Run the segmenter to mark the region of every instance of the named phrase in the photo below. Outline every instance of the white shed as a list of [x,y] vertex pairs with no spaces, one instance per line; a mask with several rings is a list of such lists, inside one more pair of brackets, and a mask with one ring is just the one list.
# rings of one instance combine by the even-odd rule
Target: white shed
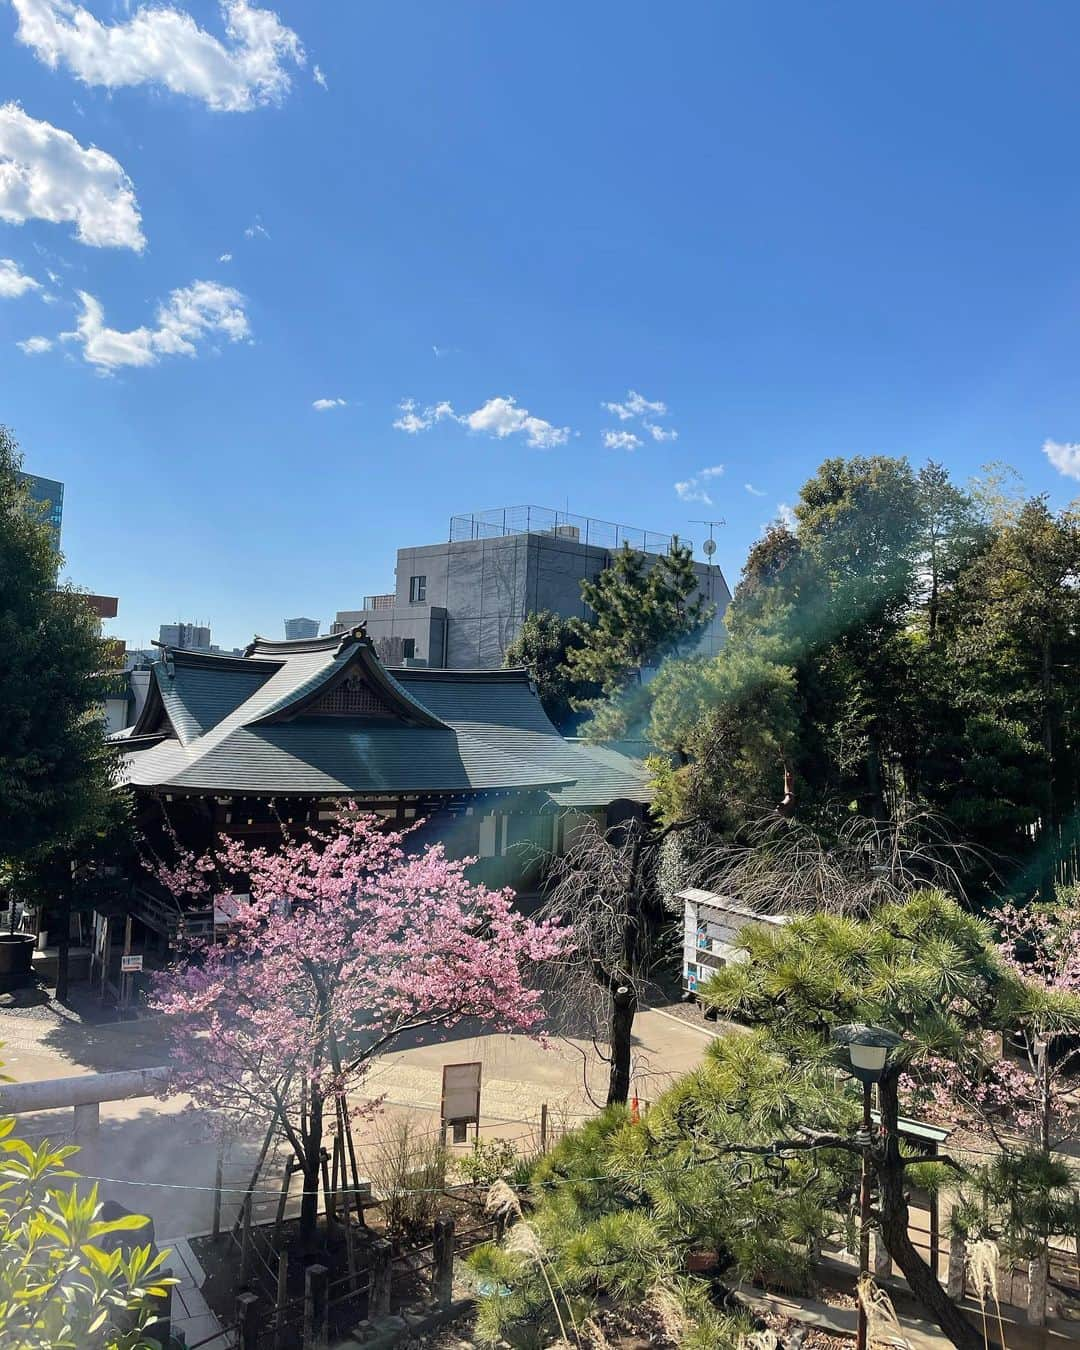
[[683,988],[686,994],[694,996],[713,971],[731,962],[743,961],[747,957],[735,944],[742,929],[749,924],[783,925],[789,922],[789,916],[759,913],[731,897],[695,888],[688,888],[676,893],[676,899],[682,900],[684,907]]

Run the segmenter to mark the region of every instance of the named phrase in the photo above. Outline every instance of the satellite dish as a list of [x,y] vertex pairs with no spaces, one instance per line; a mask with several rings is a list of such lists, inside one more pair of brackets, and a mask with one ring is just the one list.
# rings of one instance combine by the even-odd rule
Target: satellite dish
[[716,550],[716,543],[714,539],[708,538],[702,545],[703,551],[707,557],[711,558]]

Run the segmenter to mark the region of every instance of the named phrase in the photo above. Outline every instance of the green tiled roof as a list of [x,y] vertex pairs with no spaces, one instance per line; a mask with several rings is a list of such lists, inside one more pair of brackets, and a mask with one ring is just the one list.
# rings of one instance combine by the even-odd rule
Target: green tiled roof
[[[507,789],[544,791],[558,806],[601,807],[617,799],[648,800],[646,777],[642,764],[615,752],[603,752],[566,741],[550,722],[523,671],[450,672],[421,669],[384,670],[369,642],[333,638],[287,643],[255,641],[243,658],[222,658],[170,650],[155,666],[153,691],[124,755],[126,777],[131,785],[168,792],[224,795],[323,796],[377,793],[457,793]],[[357,669],[393,713],[389,716],[318,715],[319,698]]]

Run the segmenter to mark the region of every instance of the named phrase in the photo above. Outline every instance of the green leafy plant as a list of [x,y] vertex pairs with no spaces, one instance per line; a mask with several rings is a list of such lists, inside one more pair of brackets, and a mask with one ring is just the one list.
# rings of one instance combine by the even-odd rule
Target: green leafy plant
[[149,1220],[139,1214],[104,1220],[96,1186],[83,1194],[70,1182],[78,1176],[65,1164],[78,1150],[71,1146],[54,1148],[47,1139],[36,1147],[13,1135],[15,1118],[0,1119],[0,1344],[7,1350],[141,1350],[161,1346],[154,1336],[154,1300],[166,1298],[167,1287],[177,1282],[160,1271],[166,1253],[153,1254],[150,1245],[131,1247],[115,1241],[115,1237],[143,1229]]
[[522,1161],[512,1139],[479,1139],[475,1141],[473,1152],[456,1160],[457,1169],[466,1180],[480,1186],[489,1187],[498,1180],[513,1180],[522,1169]]

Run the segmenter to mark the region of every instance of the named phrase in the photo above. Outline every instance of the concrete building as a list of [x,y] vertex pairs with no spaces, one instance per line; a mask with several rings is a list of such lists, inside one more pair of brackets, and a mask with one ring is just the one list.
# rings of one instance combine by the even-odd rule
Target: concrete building
[[61,546],[64,488],[64,483],[25,473],[19,473],[19,479],[27,487],[31,500],[41,508],[43,517],[50,529],[54,548],[59,551]]
[[209,626],[201,625],[191,622],[177,622],[173,624],[164,624],[159,627],[159,645],[190,650],[211,650],[211,631]]
[[[452,517],[448,541],[398,550],[394,592],[366,596],[361,609],[338,612],[330,632],[340,634],[363,622],[383,662],[394,666],[414,664],[453,669],[490,669],[502,666],[504,653],[519,631],[526,614],[546,609],[566,617],[589,617],[581,596],[580,581],[597,576],[624,544],[656,557],[670,550],[672,537],[543,508],[522,506]],[[713,654],[723,643],[722,618],[731,594],[719,567],[695,561],[700,591],[716,611],[701,640],[702,650]]]
[[320,621],[316,619],[300,617],[284,620],[285,637],[287,641],[312,639],[319,635]]

